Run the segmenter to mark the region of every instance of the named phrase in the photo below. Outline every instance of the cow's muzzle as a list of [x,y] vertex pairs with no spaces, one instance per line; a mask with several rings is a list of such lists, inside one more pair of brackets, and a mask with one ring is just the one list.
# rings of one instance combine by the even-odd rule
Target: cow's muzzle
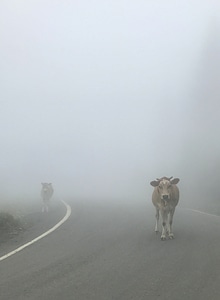
[[169,198],[169,196],[165,194],[166,195],[162,195],[162,199],[164,200],[168,200]]

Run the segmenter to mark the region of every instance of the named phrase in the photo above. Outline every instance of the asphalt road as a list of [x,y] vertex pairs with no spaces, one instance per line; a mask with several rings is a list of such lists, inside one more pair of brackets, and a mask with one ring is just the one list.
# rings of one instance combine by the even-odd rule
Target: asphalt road
[[[63,300],[69,299],[80,300],[127,300],[131,299],[192,300],[220,300],[220,218],[198,213],[178,207],[174,219],[174,240],[161,241],[159,235],[154,234],[154,211],[152,206],[144,203],[129,204],[117,203],[83,203],[71,202],[72,214],[68,221],[50,235],[18,253],[0,262],[0,299],[33,300]],[[46,223],[53,223],[53,214],[49,214]]]

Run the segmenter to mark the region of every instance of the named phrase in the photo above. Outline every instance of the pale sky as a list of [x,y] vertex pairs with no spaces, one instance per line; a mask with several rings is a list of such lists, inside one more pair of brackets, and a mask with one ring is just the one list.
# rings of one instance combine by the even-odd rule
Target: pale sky
[[192,115],[190,111],[195,101],[195,88],[198,84],[198,73],[214,22],[219,19],[220,1],[164,1],[86,0],[70,1],[58,0],[0,0],[0,95],[1,169],[0,186],[2,195],[9,194],[38,196],[41,182],[52,182],[57,195],[62,197],[65,193],[74,197],[133,198],[144,198],[149,181],[165,175],[179,177],[184,173],[183,145],[189,129],[186,125]]

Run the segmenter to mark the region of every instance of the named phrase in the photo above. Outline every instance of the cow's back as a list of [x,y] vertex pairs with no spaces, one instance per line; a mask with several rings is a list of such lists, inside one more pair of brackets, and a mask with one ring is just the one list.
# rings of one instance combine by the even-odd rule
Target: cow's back
[[157,187],[155,187],[152,194],[152,202],[155,207],[159,207],[161,202],[160,195],[157,190]]
[[172,185],[171,201],[175,207],[178,203],[179,201],[179,189],[177,185]]

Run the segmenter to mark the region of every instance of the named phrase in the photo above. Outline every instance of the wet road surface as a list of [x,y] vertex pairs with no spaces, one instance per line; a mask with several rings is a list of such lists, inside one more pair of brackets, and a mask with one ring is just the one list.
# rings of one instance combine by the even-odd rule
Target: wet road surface
[[[69,299],[84,300],[127,300],[132,299],[195,300],[220,299],[220,235],[219,231],[220,223],[220,218],[201,214],[178,207],[174,219],[174,240],[161,241],[160,236],[154,233],[155,220],[153,207],[144,203],[128,204],[124,203],[78,202],[73,201],[68,203],[72,206],[72,214],[66,223],[50,235],[13,256],[1,262],[0,281],[0,300],[9,299],[24,300],[43,299],[64,300]],[[53,214],[49,215],[47,222],[53,223]],[[59,213],[63,216],[63,211]]]

